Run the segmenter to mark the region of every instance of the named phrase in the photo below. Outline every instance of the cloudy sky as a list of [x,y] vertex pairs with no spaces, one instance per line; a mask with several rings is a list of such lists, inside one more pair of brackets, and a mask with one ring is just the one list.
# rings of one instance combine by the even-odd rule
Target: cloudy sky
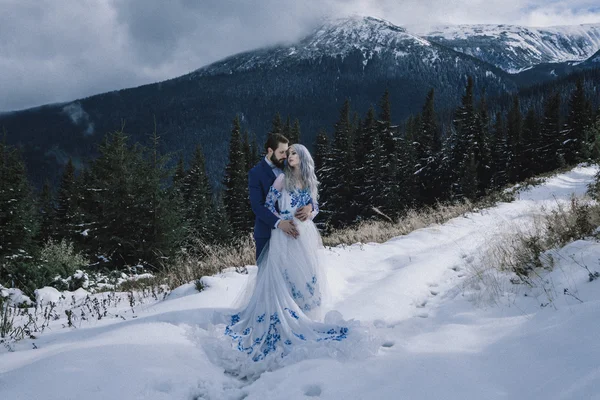
[[323,16],[353,14],[372,15],[412,29],[423,29],[438,24],[502,23],[532,26],[544,26],[589,23],[600,23],[600,7],[596,0],[279,0],[0,0],[0,111],[15,110],[55,102],[66,101],[102,92],[154,82],[178,76],[235,53],[278,42],[291,41],[307,33]]

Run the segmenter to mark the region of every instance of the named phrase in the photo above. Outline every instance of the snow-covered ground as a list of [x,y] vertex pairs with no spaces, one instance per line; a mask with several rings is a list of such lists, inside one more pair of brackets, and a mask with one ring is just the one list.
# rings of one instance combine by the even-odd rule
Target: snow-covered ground
[[[354,318],[371,327],[384,341],[379,353],[371,358],[341,362],[329,359],[306,360],[263,375],[251,384],[227,375],[207,358],[201,345],[213,310],[229,307],[249,276],[230,271],[204,279],[209,288],[198,294],[192,283],[174,290],[167,299],[130,307],[126,300],[109,309],[110,317],[76,322],[76,328],[63,328],[64,318],[55,322],[40,337],[15,343],[12,353],[0,347],[0,399],[300,399],[310,397],[328,399],[600,399],[600,279],[590,282],[584,265],[593,271],[600,271],[600,244],[593,241],[577,241],[557,251],[555,270],[544,277],[542,288],[533,289],[474,278],[472,271],[487,267],[481,264],[489,244],[498,238],[527,228],[542,207],[548,209],[569,201],[571,194],[582,196],[597,169],[583,166],[549,179],[543,184],[520,193],[516,201],[454,219],[445,224],[426,228],[381,244],[361,244],[324,250],[332,298],[327,308],[340,310],[346,319]],[[248,267],[249,273],[256,274],[256,267]]]

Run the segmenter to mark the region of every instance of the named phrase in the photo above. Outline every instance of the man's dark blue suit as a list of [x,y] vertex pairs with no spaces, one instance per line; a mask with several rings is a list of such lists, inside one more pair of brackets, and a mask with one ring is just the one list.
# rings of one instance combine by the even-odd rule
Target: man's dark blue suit
[[249,196],[252,210],[255,214],[254,237],[256,244],[256,259],[258,259],[264,247],[270,238],[271,232],[279,218],[273,214],[270,210],[265,207],[265,201],[270,188],[275,180],[275,175],[271,166],[263,158],[259,163],[250,170],[248,174]]

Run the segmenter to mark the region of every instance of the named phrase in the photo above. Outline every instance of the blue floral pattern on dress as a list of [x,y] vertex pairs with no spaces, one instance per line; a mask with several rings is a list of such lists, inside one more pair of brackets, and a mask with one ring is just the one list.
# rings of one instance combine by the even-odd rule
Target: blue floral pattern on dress
[[[258,362],[264,359],[267,355],[277,351],[282,338],[278,327],[282,325],[277,311],[269,316],[270,325],[267,332],[261,336],[254,339],[251,345],[247,347],[243,345],[244,340],[253,331],[252,327],[246,327],[241,334],[235,332],[234,326],[240,322],[240,317],[239,313],[231,316],[231,324],[227,325],[225,329],[225,334],[233,339],[237,344],[237,350],[250,355],[257,349],[259,350],[252,358],[253,362]],[[348,337],[349,328],[341,326],[335,328],[331,328],[326,331],[312,330],[319,336],[314,340],[318,342],[331,340],[334,341],[340,341]],[[297,333],[292,331],[293,336],[302,341],[307,341],[307,337],[302,333]],[[290,316],[296,320],[300,318],[297,312],[288,308],[284,309],[289,312]],[[293,342],[289,338],[282,342],[286,346],[292,346]],[[263,314],[256,318],[263,322],[266,314]],[[282,349],[281,357],[286,354],[287,350]]]
[[[297,189],[290,193],[291,204],[290,205],[294,210],[310,204],[313,206],[313,219],[319,212],[319,210],[317,202],[313,200],[308,189]],[[278,210],[276,205],[278,201],[282,197],[282,193],[274,187],[271,186],[267,195],[265,203],[265,207],[269,209],[274,214],[284,220],[292,220],[293,216],[290,210]]]
[[297,189],[290,193],[291,201],[291,207],[298,208],[303,207],[307,205],[312,203],[312,199],[308,190],[309,189]]
[[[313,276],[310,281],[305,283],[306,292],[302,291],[298,289],[295,283],[291,282],[288,271],[284,270],[283,274],[284,278],[292,296],[299,308],[303,311],[308,312],[312,310],[313,308],[320,307],[321,303],[320,293],[314,289],[317,282],[317,277]],[[315,296],[316,292],[319,295]]]
[[278,191],[275,187],[271,186],[267,195],[265,203],[265,207],[269,209],[273,214],[278,215],[279,215],[279,213],[276,208],[275,206],[277,202],[278,199],[281,198],[282,193]]

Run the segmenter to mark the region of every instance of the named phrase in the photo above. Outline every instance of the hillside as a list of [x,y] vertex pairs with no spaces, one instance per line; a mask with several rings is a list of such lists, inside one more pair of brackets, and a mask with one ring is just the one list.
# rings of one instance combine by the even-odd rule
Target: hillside
[[[175,289],[164,301],[147,300],[144,304],[130,307],[126,293],[119,294],[124,301],[109,307],[106,319],[85,321],[75,318],[75,328],[66,328],[65,308],[81,313],[87,292],[64,293],[66,299],[58,308],[59,319],[51,322],[50,329],[34,340],[24,340],[12,346],[12,353],[0,347],[0,394],[7,399],[161,399],[297,399],[309,397],[328,399],[445,399],[449,400],[510,399],[590,399],[598,397],[599,328],[596,320],[600,306],[599,280],[591,281],[585,266],[596,272],[600,247],[595,240],[581,240],[552,251],[553,271],[541,270],[537,287],[511,283],[515,275],[490,270],[488,257],[495,246],[519,233],[530,230],[543,209],[548,211],[569,205],[571,196],[582,197],[597,170],[593,167],[582,167],[548,178],[538,186],[520,191],[517,200],[467,215],[378,244],[371,243],[323,249],[324,263],[332,296],[325,309],[340,311],[346,319],[360,320],[383,343],[377,355],[365,358],[351,355],[343,362],[324,357],[304,360],[263,375],[252,383],[223,374],[223,367],[208,360],[206,349],[213,331],[210,322],[214,311],[227,311],[243,285],[258,272],[255,266],[248,266],[248,276],[231,269],[217,276],[202,278],[207,288],[198,294],[193,283]],[[48,288],[37,293],[45,302],[59,300],[59,293]],[[108,294],[93,295],[102,305]]]

